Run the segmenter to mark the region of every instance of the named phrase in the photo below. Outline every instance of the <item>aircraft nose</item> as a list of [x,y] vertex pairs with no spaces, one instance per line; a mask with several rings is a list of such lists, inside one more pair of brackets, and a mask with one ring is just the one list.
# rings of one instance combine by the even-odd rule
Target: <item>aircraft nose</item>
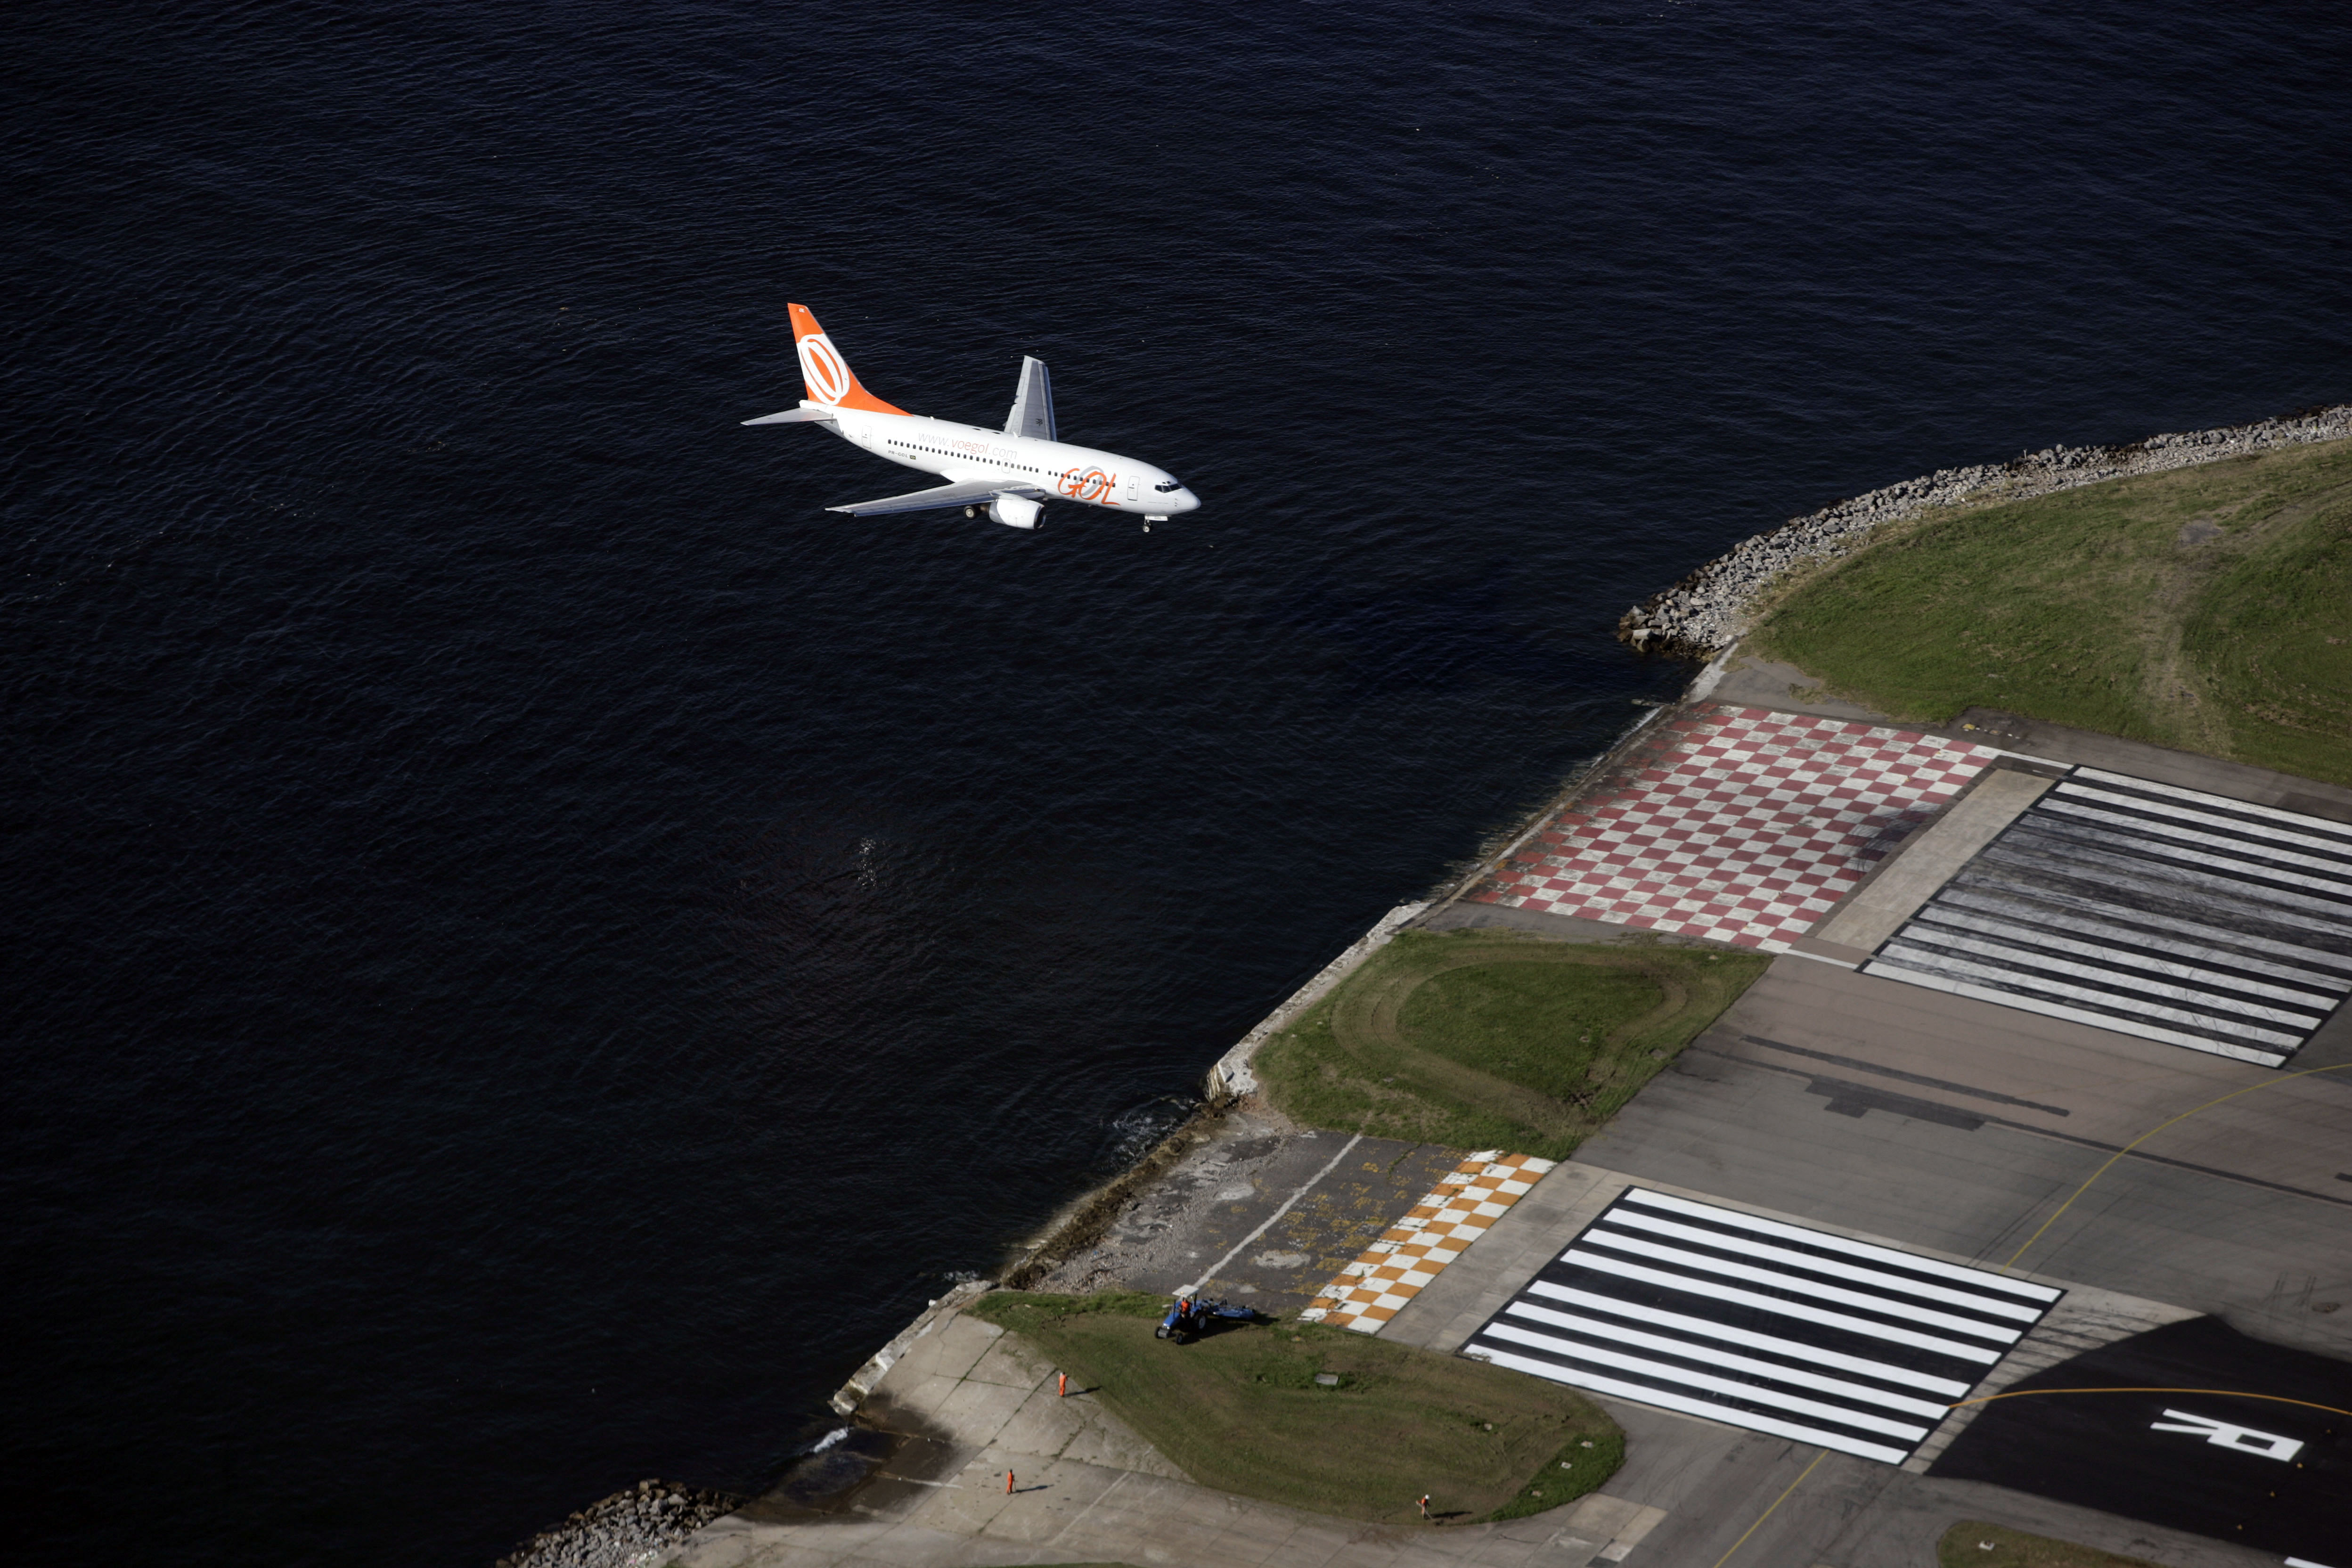
[[1170,498],[1174,504],[1169,509],[1172,511],[1188,512],[1198,509],[1202,504],[1200,499],[1188,488],[1181,488]]

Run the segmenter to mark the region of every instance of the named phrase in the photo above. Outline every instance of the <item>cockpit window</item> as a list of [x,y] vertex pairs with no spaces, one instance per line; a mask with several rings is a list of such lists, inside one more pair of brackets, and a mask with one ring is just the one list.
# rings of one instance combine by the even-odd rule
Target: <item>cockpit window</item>
[[1160,492],[1171,492],[1181,488],[1181,482],[1171,479],[1165,481],[1154,485],[1154,490]]

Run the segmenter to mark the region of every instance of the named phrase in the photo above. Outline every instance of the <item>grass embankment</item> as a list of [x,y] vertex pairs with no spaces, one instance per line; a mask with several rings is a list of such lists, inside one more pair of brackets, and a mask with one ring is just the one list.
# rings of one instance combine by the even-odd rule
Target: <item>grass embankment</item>
[[[1195,1481],[1215,1489],[1328,1514],[1386,1522],[1413,1521],[1419,1495],[1432,1494],[1431,1512],[1454,1521],[1519,1517],[1561,1505],[1600,1486],[1622,1462],[1623,1436],[1603,1412],[1566,1388],[1522,1374],[1320,1324],[1231,1325],[1182,1347],[1152,1337],[1167,1300],[1131,1292],[1077,1297],[995,1291],[967,1310],[1030,1341]],[[1336,1387],[1317,1384],[1318,1373],[1337,1376]]]
[[1798,665],[1840,695],[1902,719],[1944,724],[1972,704],[2341,783],[2352,783],[2352,443],[2335,441],[2126,479],[1888,528],[1887,536],[1789,589],[1749,639],[1750,651]]
[[2158,1568],[2148,1562],[1980,1522],[1964,1521],[1949,1529],[1938,1542],[1937,1568]]
[[1260,1052],[1253,1067],[1278,1110],[1304,1124],[1467,1148],[1495,1147],[1559,1160],[1601,1125],[1769,964],[1766,955],[1735,948],[1712,951],[1629,942],[1567,943],[1488,930],[1440,934],[1404,931]]

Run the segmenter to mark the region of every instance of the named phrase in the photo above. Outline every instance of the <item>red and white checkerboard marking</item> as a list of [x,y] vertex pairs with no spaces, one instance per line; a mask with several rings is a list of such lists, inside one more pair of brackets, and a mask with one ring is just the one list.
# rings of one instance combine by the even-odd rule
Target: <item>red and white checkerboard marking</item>
[[1558,1163],[1489,1150],[1470,1155],[1412,1210],[1339,1275],[1299,1317],[1300,1321],[1322,1321],[1373,1334]]
[[1998,751],[1919,732],[1760,710],[1722,707],[1674,723],[1617,791],[1579,797],[1472,896],[1472,900],[1713,939],[1780,952],[1814,925],[1896,841],[1947,805]]

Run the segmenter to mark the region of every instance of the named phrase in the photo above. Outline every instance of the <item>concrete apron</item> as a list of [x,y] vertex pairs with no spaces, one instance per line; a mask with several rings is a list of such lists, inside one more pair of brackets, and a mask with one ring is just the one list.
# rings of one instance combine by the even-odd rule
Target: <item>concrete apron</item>
[[1500,1524],[1404,1528],[1339,1520],[1199,1487],[1085,1391],[1058,1397],[1055,1370],[1014,1336],[946,1307],[877,1379],[856,1415],[861,1423],[897,1436],[898,1446],[867,1479],[819,1511],[758,1503],[707,1525],[671,1561],[681,1568],[815,1568],[821,1564],[951,1565],[1119,1561],[1200,1568],[1276,1563],[1297,1568],[1361,1563],[1403,1568],[1468,1564],[1559,1568],[1624,1560],[1664,1516],[1664,1510],[1601,1492],[1557,1510]]

